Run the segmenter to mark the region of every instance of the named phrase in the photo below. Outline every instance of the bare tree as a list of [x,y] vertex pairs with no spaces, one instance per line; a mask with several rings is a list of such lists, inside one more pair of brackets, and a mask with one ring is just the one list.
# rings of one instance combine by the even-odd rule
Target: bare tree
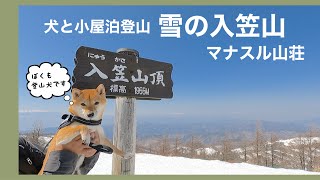
[[[289,157],[288,152],[289,151],[290,151],[292,147],[290,147],[290,148],[284,145],[280,144],[277,147],[278,152],[279,150],[277,158],[278,166],[281,167],[286,167],[288,166],[288,162],[286,162],[287,156]],[[274,155],[276,155],[275,152]],[[293,156],[296,157],[298,156]],[[273,151],[275,151],[274,149]],[[292,154],[294,154],[293,152]],[[274,160],[276,160],[275,158]],[[275,166],[275,163],[274,164]]]
[[174,156],[180,156],[181,155],[181,151],[179,149],[181,145],[179,144],[181,144],[181,140],[180,136],[176,135],[174,143]]
[[34,144],[40,146],[42,146],[43,141],[42,143],[39,138],[43,135],[43,127],[41,122],[37,120],[33,123],[32,130],[28,133],[27,134],[27,139]]
[[187,143],[187,147],[188,147],[190,151],[188,157],[195,158],[197,154],[196,150],[203,147],[203,142],[202,144],[201,138],[194,136],[193,134],[190,139]]
[[315,151],[315,158],[316,156],[314,163],[314,171],[319,172],[320,172],[320,132],[319,128],[316,132],[316,138],[315,145],[317,149],[317,151]]
[[170,153],[170,146],[169,139],[168,135],[164,135],[158,140],[160,141],[159,144],[160,145],[159,148],[158,152],[160,153],[157,153],[164,156],[168,156]]
[[314,170],[314,168],[317,152],[319,148],[320,148],[318,143],[316,139],[316,136],[317,132],[315,128],[310,128],[306,134],[306,142],[307,160],[307,170],[312,171]]
[[255,161],[257,165],[260,165],[261,161],[261,153],[263,144],[262,139],[262,134],[261,123],[262,122],[258,121],[256,123],[256,128],[254,144],[255,153],[256,159]]
[[275,153],[277,151],[274,151],[278,148],[277,144],[278,138],[276,134],[272,133],[270,139],[270,145],[271,161],[271,167],[275,167],[276,156]]
[[268,154],[269,150],[269,146],[270,146],[269,142],[263,139],[262,142],[263,140],[264,154],[265,166],[268,167],[269,165],[269,160],[268,162],[269,158],[269,152]]
[[250,144],[248,139],[248,135],[245,133],[242,134],[242,139],[240,144],[241,144],[240,146],[243,151],[244,162],[247,162],[248,160],[248,149]]
[[306,162],[305,151],[306,145],[305,138],[300,135],[299,134],[297,148],[298,149],[299,163],[302,170],[305,170],[306,168]]
[[232,142],[230,138],[230,135],[227,133],[225,133],[224,138],[222,142],[222,160],[228,162],[232,162],[234,160],[232,151],[233,147]]
[[152,140],[148,140],[146,139],[144,140],[138,139],[136,143],[136,153],[150,153],[151,155],[152,151],[151,153],[152,147],[153,145]]
[[149,143],[148,151],[151,155],[153,152],[152,145],[153,144]]

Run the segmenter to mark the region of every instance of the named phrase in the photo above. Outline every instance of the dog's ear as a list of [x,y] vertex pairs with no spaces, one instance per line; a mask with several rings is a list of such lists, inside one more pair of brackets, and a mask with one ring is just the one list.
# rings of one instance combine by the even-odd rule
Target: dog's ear
[[100,84],[96,89],[99,95],[105,95],[105,88],[103,84]]
[[81,90],[77,89],[78,88],[73,88],[72,91],[72,97],[74,98],[78,98],[80,96]]

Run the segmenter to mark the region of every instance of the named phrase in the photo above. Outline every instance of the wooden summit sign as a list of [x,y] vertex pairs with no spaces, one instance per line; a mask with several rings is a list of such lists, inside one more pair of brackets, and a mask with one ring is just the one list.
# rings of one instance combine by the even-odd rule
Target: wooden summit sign
[[102,83],[106,88],[106,97],[112,97],[121,96],[141,98],[142,99],[151,99],[172,98],[173,96],[172,88],[173,84],[171,77],[172,71],[172,64],[152,60],[133,56],[134,55],[129,55],[111,52],[93,48],[81,46],[77,51],[75,60],[76,64],[73,73],[73,82],[74,80],[73,88],[84,89],[95,88]]

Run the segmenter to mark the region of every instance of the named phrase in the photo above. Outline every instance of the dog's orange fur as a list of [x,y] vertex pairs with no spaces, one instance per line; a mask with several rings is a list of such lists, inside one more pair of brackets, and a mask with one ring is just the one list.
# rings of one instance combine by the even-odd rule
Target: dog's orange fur
[[[105,89],[102,83],[95,89],[90,89],[80,90],[76,88],[72,89],[72,100],[73,104],[69,108],[69,112],[74,115],[85,119],[96,120],[102,119],[102,118],[106,103]],[[43,164],[42,168],[39,173],[39,175],[43,175],[44,166],[46,165],[49,156],[51,152],[57,150],[57,145],[64,144],[68,143],[75,137],[80,134],[83,141],[87,144],[90,142],[90,131],[98,131],[100,139],[100,144],[102,144],[111,147],[117,155],[124,157],[124,153],[116,147],[105,137],[101,126],[97,127],[90,127],[73,121],[73,123],[65,127],[60,129],[55,135],[49,145]],[[94,113],[93,117],[88,118],[88,114]]]

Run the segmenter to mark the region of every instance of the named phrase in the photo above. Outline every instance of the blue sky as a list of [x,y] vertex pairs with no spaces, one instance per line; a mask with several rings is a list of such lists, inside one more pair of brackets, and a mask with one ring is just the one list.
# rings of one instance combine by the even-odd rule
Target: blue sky
[[[39,64],[46,61],[59,63],[68,68],[70,75],[74,67],[73,58],[78,47],[82,45],[112,51],[122,47],[134,48],[140,52],[141,57],[172,63],[173,65],[174,98],[169,100],[155,101],[138,101],[137,106],[137,115],[167,115],[198,118],[206,117],[213,118],[238,118],[250,120],[308,120],[320,117],[320,59],[319,43],[320,13],[320,7],[297,7],[213,6],[77,6],[68,6],[64,7],[54,6],[19,6],[19,110],[67,112],[68,102],[61,97],[55,97],[49,100],[32,97],[26,87],[26,74],[30,65]],[[114,19],[121,20],[127,18],[137,21],[144,19],[151,23],[150,34],[128,35],[78,33],[66,34],[43,33],[46,29],[45,23],[52,19],[56,19],[59,23],[59,28],[65,19],[74,25],[82,19],[89,24],[91,19]],[[265,38],[231,38],[222,30],[214,39],[209,35],[217,26],[218,20],[213,18],[214,14],[224,14],[227,25],[232,32],[236,33],[240,31],[236,26],[236,19],[240,12],[245,15],[250,13],[260,16],[258,32],[262,32],[262,18],[270,19],[270,14],[275,13],[277,21],[280,17],[285,18],[285,38],[273,37]],[[246,59],[242,61],[238,58],[242,55],[235,55],[228,61],[224,60],[222,56],[215,62],[208,52],[207,46],[220,46],[226,49],[230,44],[235,47],[250,46],[257,49],[259,45],[273,48],[280,44],[284,46],[299,45],[305,46],[305,61],[267,61]],[[183,21],[181,28],[181,38],[160,38],[159,14],[181,14]],[[199,15],[207,19],[209,26],[208,30],[204,36],[198,37],[185,34],[184,25],[188,17]],[[110,100],[106,114],[114,114],[114,100]],[[253,55],[257,55],[257,50],[253,50]]]

